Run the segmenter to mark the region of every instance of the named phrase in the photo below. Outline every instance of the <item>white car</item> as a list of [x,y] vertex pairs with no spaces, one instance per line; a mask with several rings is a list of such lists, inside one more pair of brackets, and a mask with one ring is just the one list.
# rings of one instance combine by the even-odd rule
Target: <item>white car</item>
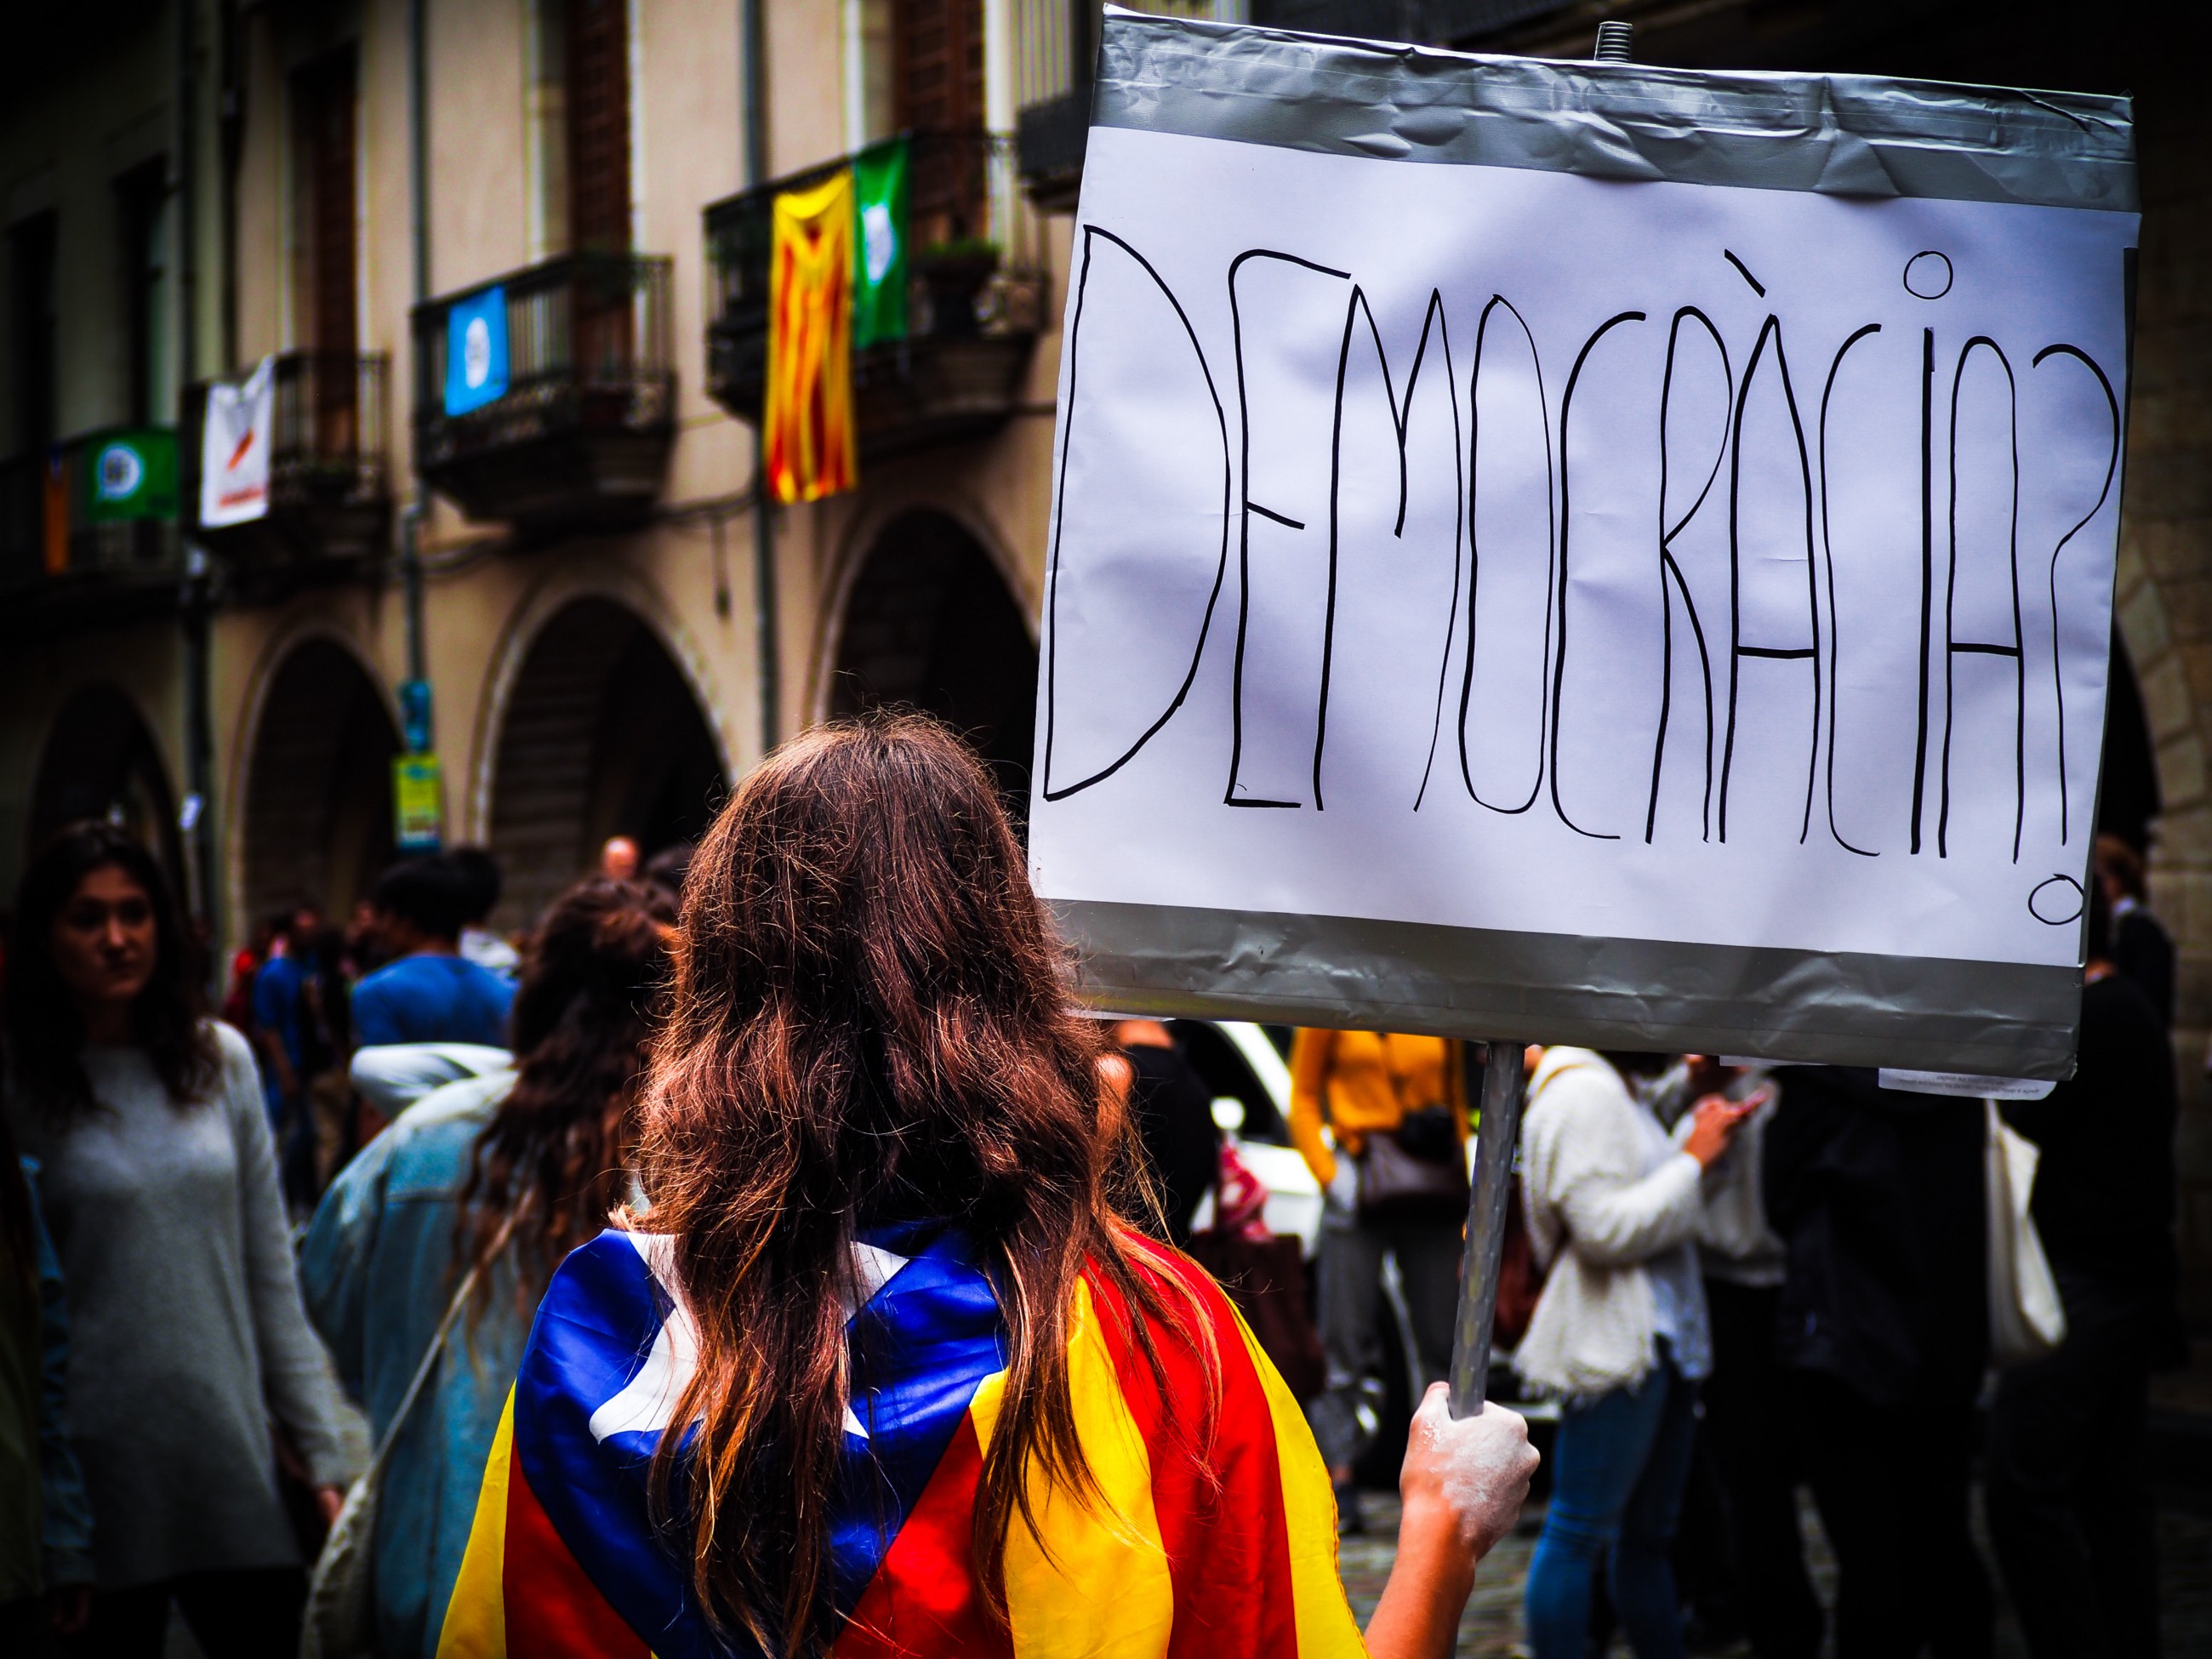
[[[1304,1253],[1310,1258],[1316,1247],[1323,1206],[1322,1190],[1300,1153],[1289,1145],[1290,1074],[1282,1053],[1264,1027],[1246,1022],[1178,1019],[1169,1022],[1173,1036],[1212,1097],[1215,1121],[1268,1192],[1263,1218],[1271,1232],[1299,1238]],[[1195,1214],[1193,1229],[1202,1231],[1212,1224],[1212,1195],[1209,1193]]]

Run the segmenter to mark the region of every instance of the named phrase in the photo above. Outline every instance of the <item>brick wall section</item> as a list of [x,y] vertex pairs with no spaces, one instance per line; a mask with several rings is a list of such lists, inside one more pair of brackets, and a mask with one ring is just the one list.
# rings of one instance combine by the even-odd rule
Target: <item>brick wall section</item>
[[2156,750],[2165,811],[2155,830],[2153,905],[2175,934],[2180,958],[2177,1045],[2181,1083],[2179,1224],[2185,1310],[2196,1328],[2212,1328],[2212,1097],[2205,1071],[2209,1028],[2212,1028],[2212,784],[2209,784],[2205,737],[2212,728],[2212,137],[2191,112],[2191,97],[2160,88],[2137,99],[2144,205],[2117,605],[2120,628],[2137,673]]

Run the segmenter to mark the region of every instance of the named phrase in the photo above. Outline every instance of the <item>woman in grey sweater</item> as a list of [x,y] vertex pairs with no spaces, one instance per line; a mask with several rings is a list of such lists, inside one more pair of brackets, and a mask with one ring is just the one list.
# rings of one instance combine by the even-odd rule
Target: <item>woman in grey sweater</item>
[[304,1585],[300,1552],[277,1490],[268,1416],[286,1426],[313,1472],[325,1517],[336,1515],[343,1470],[332,1392],[300,1301],[261,1091],[251,1052],[240,1035],[202,1016],[188,943],[160,864],[123,830],[88,822],[64,829],[33,857],[20,884],[5,994],[9,1113],[21,1142],[43,1164],[41,1190],[72,1308],[67,1419],[91,1498],[95,1593],[90,1625],[71,1645],[73,1654],[156,1656],[173,1601],[209,1654],[273,1659],[295,1651]]

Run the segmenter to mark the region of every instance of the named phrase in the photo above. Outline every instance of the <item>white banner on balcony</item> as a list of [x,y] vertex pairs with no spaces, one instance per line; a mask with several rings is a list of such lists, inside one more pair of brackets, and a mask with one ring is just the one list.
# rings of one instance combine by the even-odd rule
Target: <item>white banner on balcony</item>
[[[1084,952],[1107,1006],[2056,1077],[2069,1067],[2110,644],[2134,204],[2001,192],[2022,118],[2049,119],[2058,184],[2099,177],[2066,146],[2127,165],[2124,110],[2047,111],[2002,93],[1943,94],[1984,117],[1955,179],[1789,188],[1803,127],[1765,79],[1443,59],[1118,16],[1085,167],[1067,302],[1030,842],[1036,881]],[[1672,97],[1668,121],[1774,137],[1745,177],[1591,176],[1541,150],[1500,166],[1385,146],[1366,129],[1417,95],[1439,105],[1428,131]],[[1957,131],[1896,83],[1851,83],[1871,133],[1941,150]],[[1550,99],[1509,99],[1502,81],[1540,71],[1577,83]]]
[[216,528],[258,520],[268,513],[270,450],[274,435],[274,357],[266,357],[242,383],[216,382],[209,387],[203,438],[199,525],[204,528]]

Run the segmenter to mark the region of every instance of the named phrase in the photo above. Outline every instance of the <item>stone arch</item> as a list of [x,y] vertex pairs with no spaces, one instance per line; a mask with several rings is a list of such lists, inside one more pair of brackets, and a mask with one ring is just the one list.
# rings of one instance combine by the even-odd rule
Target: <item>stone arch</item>
[[909,517],[935,517],[950,520],[982,550],[1012,596],[1033,643],[1039,639],[1042,576],[1027,567],[981,504],[955,495],[904,490],[873,500],[846,522],[837,534],[830,578],[814,618],[808,663],[807,719],[825,720],[833,712],[844,622],[852,595],[890,529]]
[[63,703],[50,728],[34,776],[25,844],[27,854],[64,824],[87,818],[103,818],[124,827],[158,854],[181,896],[186,890],[175,796],[158,745],[137,707],[125,692],[109,683],[95,682],[78,689]]
[[2116,628],[2110,664],[2096,827],[2098,832],[2116,834],[2142,852],[2149,850],[2153,827],[2162,813],[2163,794],[2143,698],[2130,650]]
[[623,567],[599,567],[583,571],[557,568],[535,584],[522,601],[509,610],[490,653],[492,667],[475,702],[465,765],[456,751],[456,770],[448,781],[449,832],[455,839],[488,842],[493,817],[501,738],[524,668],[545,629],[561,614],[580,602],[600,601],[637,617],[665,651],[707,722],[723,776],[735,776],[740,748],[732,734],[737,728],[712,664],[697,641],[653,586]]
[[[2206,796],[2207,760],[2190,673],[2189,653],[2178,647],[2168,626],[2168,608],[2157,583],[2124,545],[2114,611],[2116,648],[2106,736],[2108,770],[2116,761],[2127,764],[2126,747],[2139,740],[2149,748],[2154,777],[2152,839],[2155,880],[2172,891],[2162,908],[2175,924],[2183,919],[2179,890],[2184,872],[2212,869],[2212,804]],[[2128,731],[2130,691],[2142,719],[2140,738]],[[2211,943],[2189,940],[2177,926],[2177,942],[2185,952]]]
[[1035,733],[1037,653],[1028,620],[1001,570],[976,537],[949,514],[923,507],[908,511],[884,524],[858,564],[839,610],[825,713],[847,714],[884,705],[909,705],[939,715],[968,735],[993,770],[1018,814],[1025,813]]
[[345,644],[315,635],[289,646],[268,676],[249,745],[240,816],[242,931],[256,920],[307,903],[341,921],[394,856],[391,763],[400,751],[400,741],[379,684]]
[[496,921],[503,929],[526,927],[560,890],[591,867],[599,844],[616,833],[633,836],[647,854],[703,833],[727,786],[720,750],[690,681],[658,633],[636,610],[595,594],[562,604],[532,635],[507,689],[493,745],[488,821],[489,846],[503,867],[504,893]]

